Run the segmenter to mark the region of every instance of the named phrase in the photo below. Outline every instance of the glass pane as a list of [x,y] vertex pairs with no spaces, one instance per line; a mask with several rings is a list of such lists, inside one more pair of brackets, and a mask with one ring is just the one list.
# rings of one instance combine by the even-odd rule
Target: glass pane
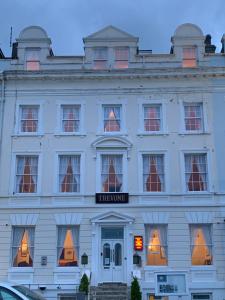
[[106,228],[102,228],[101,232],[102,234],[102,239],[123,239],[123,227],[104,227]]
[[115,256],[114,260],[115,266],[121,266],[122,264],[122,247],[120,243],[116,243],[115,246],[114,250],[115,252]]
[[0,299],[3,300],[21,300],[21,298],[15,294],[11,291],[10,291],[5,288],[1,287],[0,290]]
[[106,243],[103,245],[103,266],[110,266],[110,244]]

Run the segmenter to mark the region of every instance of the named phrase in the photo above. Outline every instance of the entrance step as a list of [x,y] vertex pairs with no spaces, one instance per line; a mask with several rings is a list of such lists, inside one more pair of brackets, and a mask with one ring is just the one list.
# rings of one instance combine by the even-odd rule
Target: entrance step
[[129,296],[127,284],[123,283],[108,282],[106,283],[101,283],[96,287],[91,287],[90,292],[90,300],[128,300],[129,298]]

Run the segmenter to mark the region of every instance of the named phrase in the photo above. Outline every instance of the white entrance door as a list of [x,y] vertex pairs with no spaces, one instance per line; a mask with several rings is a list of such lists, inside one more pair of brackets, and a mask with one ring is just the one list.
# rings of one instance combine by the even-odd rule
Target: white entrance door
[[113,228],[107,227],[109,228],[102,228],[101,252],[101,263],[102,275],[101,282],[124,282],[124,250],[123,231],[123,227],[111,227]]

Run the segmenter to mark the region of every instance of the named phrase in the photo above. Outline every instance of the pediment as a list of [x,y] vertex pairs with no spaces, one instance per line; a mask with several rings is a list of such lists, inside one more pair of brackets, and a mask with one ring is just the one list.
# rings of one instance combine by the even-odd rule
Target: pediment
[[111,25],[110,25],[84,38],[84,42],[98,40],[129,40],[137,42],[138,40],[139,39],[135,37]]
[[134,217],[127,215],[123,214],[113,211],[105,213],[96,216],[92,218],[91,219],[91,223],[133,223],[134,221]]
[[129,149],[132,147],[132,143],[128,140],[126,138],[120,137],[101,137],[97,139],[91,144],[93,148],[97,149],[98,148],[123,148]]

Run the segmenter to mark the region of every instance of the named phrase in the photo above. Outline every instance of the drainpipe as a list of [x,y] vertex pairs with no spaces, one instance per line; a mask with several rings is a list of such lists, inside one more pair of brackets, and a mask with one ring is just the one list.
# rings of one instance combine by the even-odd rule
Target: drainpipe
[[0,102],[0,163],[1,161],[2,144],[3,128],[4,112],[5,96],[5,79],[4,72],[3,72],[1,77],[2,81],[1,97]]

